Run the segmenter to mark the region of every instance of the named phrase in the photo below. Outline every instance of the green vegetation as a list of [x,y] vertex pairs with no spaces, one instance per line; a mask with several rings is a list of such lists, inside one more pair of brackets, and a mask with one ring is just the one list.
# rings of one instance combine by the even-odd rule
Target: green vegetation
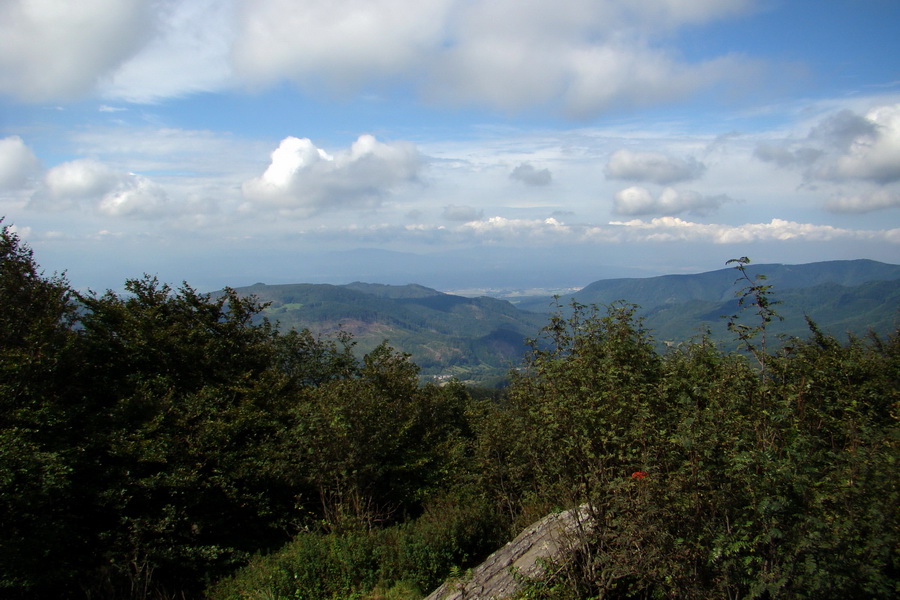
[[[343,331],[353,334],[357,354],[367,353],[386,340],[398,351],[409,354],[419,367],[421,380],[455,378],[469,386],[502,387],[507,383],[510,369],[518,366],[527,348],[526,340],[535,337],[558,301],[566,312],[570,303],[605,306],[624,299],[639,306],[637,314],[653,332],[657,350],[704,332],[716,343],[730,343],[733,337],[721,315],[733,314],[739,307],[734,294],[736,280],[730,269],[705,273],[633,279],[600,280],[575,293],[556,299],[544,297],[519,297],[515,304],[490,297],[470,298],[452,295],[414,284],[399,286],[362,283],[343,285],[306,284],[256,285],[234,290],[242,297],[254,297],[268,305],[261,312],[282,330],[305,329],[327,336]],[[746,271],[751,278],[763,273],[779,292],[781,320],[770,324],[772,340],[807,336],[806,317],[813,319],[824,332],[843,337],[848,332],[861,336],[872,330],[885,337],[895,330],[900,302],[900,266],[865,260],[820,262],[806,265],[746,265]]]
[[[808,332],[806,317],[813,319],[824,332],[843,338],[848,332],[862,337],[872,330],[885,337],[895,331],[900,308],[900,266],[868,260],[822,261],[803,265],[746,265],[746,272],[752,279],[763,273],[782,301],[779,312],[783,319],[769,325],[772,336],[805,337]],[[704,331],[718,343],[730,343],[733,338],[721,316],[733,314],[739,307],[735,295],[735,278],[731,268],[704,273],[631,279],[612,279],[597,281],[574,293],[558,299],[566,307],[572,302],[589,305],[605,306],[623,299],[640,307],[636,313],[653,332],[658,346],[686,340]],[[516,307],[546,314],[554,304],[550,298],[531,297],[518,302]]]
[[525,525],[551,511],[585,505],[590,518],[575,549],[524,592],[529,598],[892,598],[898,594],[900,331],[839,341],[809,322],[809,336],[773,344],[780,305],[772,288],[740,258],[732,274],[744,287],[727,320],[743,352],[726,352],[704,335],[661,353],[633,304],[613,303],[604,310],[575,303],[552,314],[505,392],[471,392],[459,384],[423,385],[410,358],[381,343],[358,357],[352,336],[319,337],[308,330],[281,331],[259,316],[267,307],[230,289],[212,298],[185,285],[176,290],[148,277],[127,282],[127,294],[76,294],[63,277],[45,276],[13,232],[3,227],[0,239],[0,596],[7,598],[255,599],[420,598],[448,576],[461,576]]
[[534,336],[545,321],[545,316],[519,310],[508,302],[488,297],[470,298],[446,294],[418,285],[393,286],[358,282],[346,285],[305,284],[269,285],[259,284],[234,290],[241,296],[254,297],[268,304],[261,313],[283,330],[308,329],[317,334],[331,335],[343,331],[353,334],[359,353],[369,352],[387,339],[394,348],[410,355],[419,368],[422,379],[451,376],[470,385],[489,386],[504,382],[510,368],[519,363],[527,347],[526,340]]

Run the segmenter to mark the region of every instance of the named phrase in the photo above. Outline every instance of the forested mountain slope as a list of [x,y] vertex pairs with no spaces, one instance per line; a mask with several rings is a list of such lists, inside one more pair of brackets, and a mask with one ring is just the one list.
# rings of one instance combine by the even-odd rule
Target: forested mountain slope
[[[638,314],[659,345],[680,343],[706,331],[717,341],[727,343],[734,338],[727,330],[726,318],[739,310],[736,294],[742,288],[732,267],[705,273],[596,281],[579,291],[559,298],[537,297],[511,302],[488,297],[471,298],[445,293],[416,284],[400,286],[357,282],[345,285],[311,284],[266,285],[261,283],[236,289],[240,296],[254,296],[269,306],[262,313],[284,330],[307,328],[318,334],[351,333],[360,351],[369,351],[386,339],[396,348],[411,355],[424,376],[455,377],[474,384],[497,383],[520,361],[526,348],[525,340],[535,337],[553,310],[569,311],[571,302],[603,306],[622,301],[639,306]],[[823,331],[843,339],[847,334],[864,335],[870,330],[886,335],[895,330],[900,306],[900,266],[868,260],[852,260],[793,265],[747,265],[745,270],[750,279],[762,276],[771,287],[778,314],[785,318],[772,323],[771,334],[790,337],[805,337],[809,332],[806,316],[816,322]]]
[[235,290],[242,296],[255,295],[260,302],[270,303],[262,314],[284,329],[307,328],[316,333],[329,334],[344,331],[352,334],[360,350],[368,351],[386,339],[397,349],[409,353],[425,375],[451,375],[462,379],[483,382],[487,379],[503,376],[511,366],[518,364],[526,348],[525,339],[534,337],[546,321],[546,316],[521,310],[506,301],[488,297],[470,298],[448,294],[418,285],[396,286],[356,282],[346,285],[306,284],[271,285],[257,284]]
[[[605,306],[621,301],[639,306],[638,314],[659,345],[679,343],[708,331],[713,339],[727,344],[732,339],[725,318],[738,311],[736,272],[732,267],[705,273],[596,281],[579,291],[559,298],[538,297],[519,300],[516,304],[489,297],[468,298],[413,284],[400,286],[357,282],[345,285],[311,284],[266,285],[261,283],[235,290],[242,296],[254,296],[270,305],[262,313],[284,330],[307,328],[318,334],[332,334],[341,330],[352,334],[360,351],[369,351],[386,339],[396,348],[411,355],[424,376],[455,377],[471,383],[496,383],[522,359],[526,339],[535,337],[553,310],[568,311],[572,302]],[[826,332],[843,339],[847,334],[865,335],[870,329],[883,335],[895,331],[900,303],[900,266],[868,260],[852,260],[793,265],[746,265],[749,278],[764,276],[766,285],[771,285],[777,311],[785,320],[772,323],[771,334],[792,337],[804,337],[808,334],[807,315]]]
[[[803,337],[809,331],[804,317],[808,316],[828,332],[841,338],[848,333],[863,335],[870,329],[886,335],[895,329],[900,305],[900,266],[867,260],[821,262],[799,265],[747,265],[746,272],[752,279],[763,275],[765,285],[771,285],[777,312],[785,319],[772,324],[772,333]],[[738,308],[736,294],[744,286],[736,283],[737,274],[732,267],[705,273],[644,278],[613,279],[596,281],[577,292],[559,298],[557,303],[564,308],[574,301],[584,304],[608,305],[621,300],[638,306],[647,326],[659,341],[681,342],[708,328],[716,340],[730,339],[723,317],[733,315]],[[516,305],[521,309],[547,313],[554,308],[553,298],[531,298]]]

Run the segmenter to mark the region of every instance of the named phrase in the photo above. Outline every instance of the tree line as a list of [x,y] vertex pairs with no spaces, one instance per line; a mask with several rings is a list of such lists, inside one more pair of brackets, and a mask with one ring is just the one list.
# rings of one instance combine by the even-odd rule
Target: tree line
[[578,545],[525,592],[532,598],[889,598],[897,594],[898,418],[900,414],[900,335],[834,340],[810,324],[810,337],[778,345],[765,341],[766,324],[777,315],[769,286],[746,277],[742,298],[749,310],[730,320],[742,352],[724,350],[702,335],[660,354],[631,305],[619,303],[603,308],[576,305],[551,317],[504,393],[476,393],[457,384],[420,384],[416,365],[386,344],[359,357],[349,336],[322,338],[305,331],[284,332],[258,316],[263,306],[230,290],[214,297],[184,285],[176,289],[147,276],[126,282],[126,293],[77,293],[62,276],[47,276],[10,227],[1,228],[0,242],[0,596],[15,598],[277,598],[420,597],[448,576],[459,576],[527,524],[551,511],[586,504],[589,522]]

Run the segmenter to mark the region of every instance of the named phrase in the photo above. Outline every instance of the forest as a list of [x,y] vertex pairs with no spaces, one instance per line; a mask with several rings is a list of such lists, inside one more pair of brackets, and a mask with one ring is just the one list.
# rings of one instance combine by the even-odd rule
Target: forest
[[551,512],[584,505],[592,522],[576,552],[546,566],[545,576],[527,582],[523,597],[548,600],[651,598],[895,598],[900,592],[898,535],[900,414],[900,332],[840,339],[822,332],[812,320],[804,338],[780,339],[769,330],[779,317],[778,291],[746,270],[747,258],[729,261],[741,286],[738,311],[726,317],[734,342],[726,347],[701,334],[660,351],[633,304],[570,305],[551,315],[502,392],[420,382],[417,365],[385,343],[360,356],[350,335],[321,337],[304,330],[282,331],[259,315],[265,306],[230,290],[214,296],[145,276],[127,282],[125,294],[76,292],[63,275],[46,275],[15,231],[3,226],[0,242],[0,598],[122,599],[420,599],[448,577],[460,577],[530,523]]

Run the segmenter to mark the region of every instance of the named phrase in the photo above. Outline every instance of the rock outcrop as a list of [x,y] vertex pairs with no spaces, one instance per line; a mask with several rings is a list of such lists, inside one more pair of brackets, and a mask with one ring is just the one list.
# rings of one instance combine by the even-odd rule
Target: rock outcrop
[[559,558],[563,552],[571,549],[576,542],[579,532],[583,532],[587,524],[587,511],[585,507],[548,515],[530,526],[464,577],[449,579],[429,595],[425,600],[501,600],[515,596],[521,588],[524,580],[542,575],[546,561]]

